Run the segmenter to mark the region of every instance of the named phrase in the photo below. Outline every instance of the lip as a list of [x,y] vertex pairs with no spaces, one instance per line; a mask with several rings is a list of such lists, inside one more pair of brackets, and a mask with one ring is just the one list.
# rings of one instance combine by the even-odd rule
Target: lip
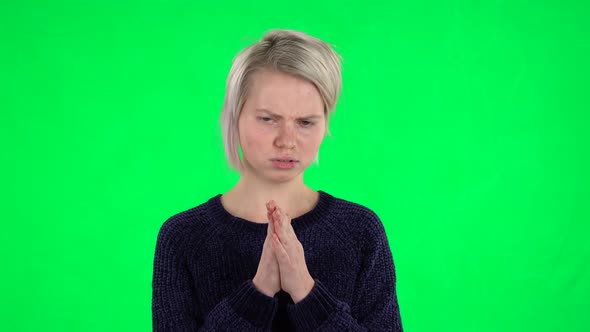
[[298,161],[294,161],[290,162],[279,161],[278,159],[272,159],[272,162],[275,167],[279,169],[287,170],[295,168],[295,164],[296,165]]
[[298,160],[293,157],[287,156],[282,156],[284,157],[272,158],[271,161],[277,161],[282,160],[282,161],[286,160],[286,161],[299,162]]

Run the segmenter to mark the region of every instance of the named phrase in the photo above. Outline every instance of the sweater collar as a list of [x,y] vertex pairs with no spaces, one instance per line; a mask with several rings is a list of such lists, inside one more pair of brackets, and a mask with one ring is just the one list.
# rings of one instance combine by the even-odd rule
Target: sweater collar
[[[240,228],[247,228],[265,231],[268,226],[268,223],[258,223],[232,215],[224,208],[221,202],[221,198],[222,194],[218,194],[207,201],[207,204],[210,215],[216,220],[228,223],[232,226],[237,226]],[[306,225],[320,222],[327,217],[329,213],[329,209],[333,202],[333,196],[321,190],[318,190],[319,195],[319,199],[315,207],[297,218],[293,218],[291,222],[294,229],[296,231],[303,229]]]

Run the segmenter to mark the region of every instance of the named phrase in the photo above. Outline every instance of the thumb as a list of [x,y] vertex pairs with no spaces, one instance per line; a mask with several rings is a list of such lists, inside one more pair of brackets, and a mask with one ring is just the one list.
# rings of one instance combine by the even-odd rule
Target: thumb
[[270,238],[271,237],[274,232],[274,220],[273,218],[271,208],[270,210],[268,203],[267,206],[267,217],[268,221],[267,234]]
[[274,222],[269,220],[267,230],[267,235],[271,241],[272,243],[272,239],[274,233],[275,235],[275,229]]

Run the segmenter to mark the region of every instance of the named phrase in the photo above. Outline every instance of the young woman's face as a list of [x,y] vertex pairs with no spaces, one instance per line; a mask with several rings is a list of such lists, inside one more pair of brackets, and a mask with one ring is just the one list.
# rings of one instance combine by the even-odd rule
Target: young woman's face
[[[250,89],[240,115],[238,124],[240,141],[245,165],[247,171],[257,173],[254,175],[277,181],[285,182],[301,175],[304,170],[309,166],[316,156],[325,133],[325,126],[324,105],[318,90],[312,83],[294,76],[275,71],[264,70],[256,73],[252,78]],[[295,162],[282,162],[278,159],[289,159]]]

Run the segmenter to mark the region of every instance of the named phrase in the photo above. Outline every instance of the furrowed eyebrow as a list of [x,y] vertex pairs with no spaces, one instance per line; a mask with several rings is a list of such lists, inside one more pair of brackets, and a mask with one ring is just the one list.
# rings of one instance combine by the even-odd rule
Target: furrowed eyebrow
[[[284,118],[280,115],[274,113],[266,109],[256,109],[256,112],[260,112],[267,113],[272,116],[280,119]],[[320,118],[323,116],[317,115],[307,115],[309,116],[305,116],[298,118],[301,119],[311,119]]]

